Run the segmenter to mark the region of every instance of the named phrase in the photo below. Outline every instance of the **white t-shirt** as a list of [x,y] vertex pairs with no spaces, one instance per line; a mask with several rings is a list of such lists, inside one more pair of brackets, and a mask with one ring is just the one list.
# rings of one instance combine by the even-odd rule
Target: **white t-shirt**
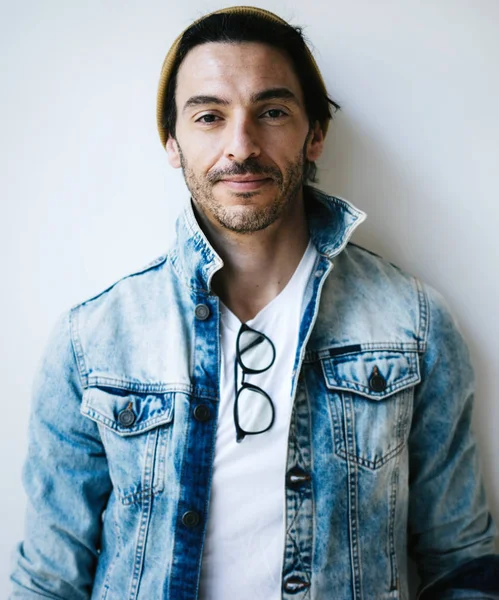
[[245,376],[245,381],[261,387],[271,398],[275,408],[275,419],[271,428],[264,433],[247,436],[237,444],[234,420],[236,339],[242,323],[226,306],[221,306],[221,343],[222,347],[221,390],[210,507],[201,573],[200,596],[201,600],[278,600],[281,596],[281,577],[284,543],[285,476],[289,425],[292,408],[291,389],[305,290],[317,259],[317,251],[310,242],[293,276],[280,294],[258,313],[247,325],[268,336],[275,346],[275,363],[266,372]]

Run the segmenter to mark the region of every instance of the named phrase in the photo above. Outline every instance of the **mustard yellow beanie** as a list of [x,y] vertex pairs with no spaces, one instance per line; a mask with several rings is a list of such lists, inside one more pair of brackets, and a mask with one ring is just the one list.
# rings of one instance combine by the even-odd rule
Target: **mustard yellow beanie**
[[[224,13],[239,14],[247,14],[261,17],[270,21],[281,24],[288,25],[288,23],[270,11],[254,7],[242,6],[236,6],[218,10],[203,16],[194,22],[177,37],[170,48],[165,58],[162,66],[157,95],[157,126],[162,145],[165,146],[169,132],[163,126],[163,111],[166,93],[168,85],[182,37],[187,29],[200,22],[211,15]],[[324,93],[327,97],[326,87],[319,69],[315,60],[310,50],[306,47],[312,65],[315,69],[319,80],[323,88]],[[328,123],[324,123],[323,132],[325,136],[327,132]]]

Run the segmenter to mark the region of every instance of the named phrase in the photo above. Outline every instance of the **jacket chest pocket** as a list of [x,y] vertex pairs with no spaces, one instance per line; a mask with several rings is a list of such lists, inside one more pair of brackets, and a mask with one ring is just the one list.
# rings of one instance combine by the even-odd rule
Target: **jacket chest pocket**
[[411,423],[414,386],[420,381],[418,357],[417,352],[399,352],[380,350],[336,355],[322,360],[322,368],[328,393],[332,424],[335,452],[339,457],[373,470],[380,468],[401,451],[406,444]]
[[92,387],[84,390],[81,412],[98,424],[107,458],[110,476],[115,490],[123,504],[131,504],[142,501],[145,497],[157,494],[163,491],[165,484],[165,470],[166,450],[171,436],[174,408],[174,393],[139,393],[111,388]]

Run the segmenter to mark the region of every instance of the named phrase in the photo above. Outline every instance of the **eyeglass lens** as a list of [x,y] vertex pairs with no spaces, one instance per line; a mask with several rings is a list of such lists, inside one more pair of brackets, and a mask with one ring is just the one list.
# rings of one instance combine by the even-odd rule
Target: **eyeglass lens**
[[249,433],[259,433],[265,431],[272,422],[273,418],[272,406],[268,397],[259,390],[252,387],[243,387],[240,391],[238,396],[237,407],[239,425],[244,432]]
[[270,341],[263,334],[250,329],[241,332],[238,339],[238,347],[240,364],[247,370],[255,372],[262,372],[269,368],[273,362],[275,354],[274,348]]

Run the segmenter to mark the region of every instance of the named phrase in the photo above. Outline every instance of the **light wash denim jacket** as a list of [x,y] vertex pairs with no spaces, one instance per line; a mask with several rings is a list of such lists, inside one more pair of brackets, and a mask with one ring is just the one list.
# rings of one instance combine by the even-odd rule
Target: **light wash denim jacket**
[[[485,500],[475,442],[470,431],[473,390],[473,375],[465,342],[438,294],[391,264],[347,241],[365,215],[347,202],[306,187],[305,191],[311,239],[321,255],[308,289],[295,360],[294,403],[288,441],[285,529],[282,598],[286,600],[376,600],[408,598],[407,556],[416,559],[422,580],[421,598],[496,598],[499,567],[493,548],[494,527]],[[212,275],[224,265],[203,235],[190,204],[177,222],[177,240],[169,253],[65,314],[56,327],[35,382],[29,448],[24,474],[28,503],[25,538],[15,554],[13,599],[185,600],[197,598],[201,560],[210,496],[220,382],[219,298],[209,291]]]

